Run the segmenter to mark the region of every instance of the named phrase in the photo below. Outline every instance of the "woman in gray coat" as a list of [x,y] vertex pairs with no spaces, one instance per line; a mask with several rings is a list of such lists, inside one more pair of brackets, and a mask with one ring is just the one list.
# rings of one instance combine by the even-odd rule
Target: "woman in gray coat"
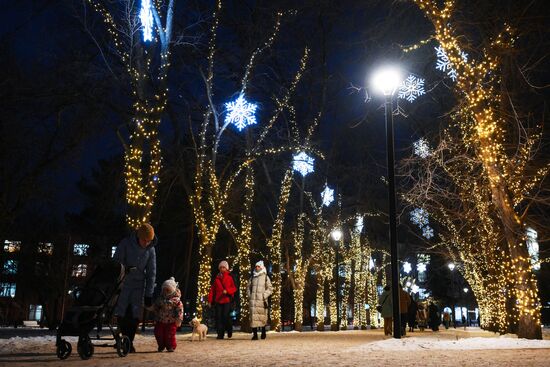
[[381,307],[380,313],[384,320],[384,333],[387,337],[387,335],[392,335],[393,310],[393,306],[391,288],[390,286],[386,285],[383,292],[379,298],[379,304]]
[[268,298],[272,293],[272,285],[265,268],[263,261],[258,261],[255,266],[252,276],[249,281],[247,289],[248,293],[250,311],[251,325],[253,332],[253,336],[252,340],[258,340],[258,328],[261,328],[261,339],[266,339],[266,326],[268,318]]

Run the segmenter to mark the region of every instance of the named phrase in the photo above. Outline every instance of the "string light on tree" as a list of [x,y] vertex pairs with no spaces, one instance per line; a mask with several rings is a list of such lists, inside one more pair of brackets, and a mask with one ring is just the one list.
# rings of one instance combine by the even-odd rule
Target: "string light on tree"
[[324,189],[321,193],[322,203],[323,205],[328,207],[334,200],[334,190],[329,188],[327,184],[325,184],[325,188]]
[[305,177],[308,173],[312,173],[314,170],[314,158],[309,156],[305,152],[301,152],[293,156],[293,169],[298,172]]
[[431,155],[430,147],[429,146],[427,142],[424,138],[420,138],[420,139],[414,142],[413,144],[414,154],[415,154],[421,158],[426,158]]
[[151,0],[141,0],[141,7],[139,15],[143,36],[144,42],[153,41],[153,16],[151,8],[152,4],[151,5]]
[[225,120],[226,124],[234,124],[239,131],[241,131],[247,126],[251,125],[255,125],[257,122],[255,114],[256,113],[257,105],[253,103],[248,102],[245,98],[243,94],[240,94],[236,100],[229,102],[225,103],[225,106],[227,113]]
[[420,96],[425,94],[424,86],[425,80],[417,77],[413,75],[409,75],[402,83],[398,91],[398,98],[405,99],[411,103],[417,99]]

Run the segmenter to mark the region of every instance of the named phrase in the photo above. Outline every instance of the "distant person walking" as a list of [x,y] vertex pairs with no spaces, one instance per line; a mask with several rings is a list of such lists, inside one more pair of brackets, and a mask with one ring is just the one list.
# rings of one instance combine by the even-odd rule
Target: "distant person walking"
[[444,310],[443,317],[443,323],[445,327],[445,329],[449,329],[451,318],[449,312],[445,311]]
[[399,285],[399,306],[400,312],[401,326],[402,336],[406,335],[406,330],[408,318],[408,312],[409,306],[411,303],[411,298],[408,293],[404,291],[400,283]]
[[229,266],[226,260],[220,262],[218,267],[219,273],[215,278],[212,284],[208,297],[209,304],[214,306],[215,308],[217,335],[217,339],[223,339],[226,331],[228,339],[232,337],[232,321],[230,316],[232,299],[237,290],[233,278],[229,272]]
[[381,314],[384,320],[384,335],[392,335],[393,313],[393,305],[391,291],[391,287],[387,284],[379,298],[379,305],[377,309]]
[[412,299],[412,296],[411,298],[411,302],[408,309],[408,318],[409,332],[414,332],[414,328],[415,328],[418,306],[417,302]]
[[155,246],[157,241],[152,225],[145,223],[138,228],[136,232],[127,237],[120,242],[112,258],[130,269],[124,280],[121,292],[118,299],[114,314],[118,317],[118,326],[122,335],[127,335],[131,342],[130,352],[135,353],[133,342],[139,321],[143,313],[143,306],[148,307],[152,306],[152,297],[154,289],[156,277],[156,255]]
[[429,324],[430,328],[434,331],[439,331],[439,326],[441,322],[441,319],[438,307],[432,302],[430,302],[430,304],[428,308],[429,318]]
[[253,333],[252,340],[258,340],[258,329],[261,329],[261,339],[266,339],[266,326],[268,319],[268,297],[273,293],[272,284],[267,274],[263,261],[259,261],[255,264],[255,268],[248,284],[247,291],[249,299],[250,315],[250,320]]

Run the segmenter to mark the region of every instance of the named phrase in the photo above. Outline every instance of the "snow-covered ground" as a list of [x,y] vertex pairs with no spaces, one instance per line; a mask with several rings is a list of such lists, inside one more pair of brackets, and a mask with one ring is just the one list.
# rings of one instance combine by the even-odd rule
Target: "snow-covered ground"
[[236,333],[231,340],[217,340],[211,333],[205,342],[190,342],[190,334],[178,334],[178,347],[175,353],[157,353],[153,335],[138,335],[135,342],[137,353],[120,359],[113,348],[96,348],[94,356],[89,361],[81,361],[76,352],[76,338],[66,338],[73,346],[73,353],[66,361],[58,361],[55,355],[55,337],[50,335],[24,338],[16,337],[0,340],[0,365],[18,366],[29,365],[64,366],[68,365],[135,366],[159,366],[177,363],[187,366],[303,366],[307,365],[326,366],[410,366],[414,365],[431,366],[550,366],[550,333],[545,329],[545,340],[522,340],[510,335],[500,336],[474,328],[465,331],[461,329],[443,330],[435,333],[430,331],[409,333],[406,337],[400,340],[384,337],[381,330],[328,332],[282,333],[268,333],[268,340],[250,341],[250,334]]

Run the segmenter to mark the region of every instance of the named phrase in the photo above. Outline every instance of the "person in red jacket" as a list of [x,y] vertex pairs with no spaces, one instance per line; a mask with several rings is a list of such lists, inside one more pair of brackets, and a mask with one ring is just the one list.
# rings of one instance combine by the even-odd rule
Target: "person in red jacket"
[[223,339],[226,330],[228,338],[232,338],[232,323],[230,315],[232,299],[237,290],[233,278],[229,272],[229,266],[226,260],[220,262],[218,268],[220,272],[215,278],[212,284],[208,297],[209,306],[215,306],[216,323],[217,333],[217,339]]

